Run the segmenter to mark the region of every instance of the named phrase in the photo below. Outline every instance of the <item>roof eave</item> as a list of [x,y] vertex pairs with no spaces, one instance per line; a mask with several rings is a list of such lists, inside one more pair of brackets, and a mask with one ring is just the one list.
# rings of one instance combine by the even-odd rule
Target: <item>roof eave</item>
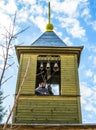
[[22,53],[28,53],[43,54],[47,54],[45,53],[50,54],[57,54],[55,55],[60,54],[77,54],[78,60],[78,64],[79,66],[81,52],[84,46],[77,46],[79,47],[75,46],[76,47],[72,46],[68,47],[69,46],[61,47],[57,47],[47,46],[49,47],[45,46],[47,47],[43,46],[42,47],[40,46],[15,46],[15,48],[18,60],[19,62],[20,56]]

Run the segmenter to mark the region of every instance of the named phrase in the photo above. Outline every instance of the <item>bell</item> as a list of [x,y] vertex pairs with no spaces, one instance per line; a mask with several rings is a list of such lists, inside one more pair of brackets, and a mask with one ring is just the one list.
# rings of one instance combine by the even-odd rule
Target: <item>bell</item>
[[57,61],[54,65],[53,70],[55,72],[59,71],[59,67]]
[[50,70],[50,63],[48,62],[47,61],[46,70]]
[[40,70],[43,70],[43,62],[41,62],[40,66]]

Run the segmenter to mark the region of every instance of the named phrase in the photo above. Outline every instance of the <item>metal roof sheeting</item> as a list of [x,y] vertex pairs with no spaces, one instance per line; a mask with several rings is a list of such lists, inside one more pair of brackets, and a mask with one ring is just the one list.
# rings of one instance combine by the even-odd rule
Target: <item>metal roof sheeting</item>
[[62,47],[67,46],[56,34],[56,33],[52,31],[51,32],[47,32],[47,31],[43,33],[36,41],[31,44],[33,46],[47,46],[58,47]]

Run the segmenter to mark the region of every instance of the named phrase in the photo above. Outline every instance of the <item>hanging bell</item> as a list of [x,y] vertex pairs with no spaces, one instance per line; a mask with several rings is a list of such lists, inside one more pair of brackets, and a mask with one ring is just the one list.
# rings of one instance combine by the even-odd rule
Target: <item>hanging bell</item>
[[48,62],[47,61],[46,70],[50,70],[50,63]]
[[43,62],[41,62],[40,66],[40,70],[43,70],[44,66],[43,67]]
[[57,62],[55,62],[53,69],[54,73],[55,72],[59,71],[59,67]]

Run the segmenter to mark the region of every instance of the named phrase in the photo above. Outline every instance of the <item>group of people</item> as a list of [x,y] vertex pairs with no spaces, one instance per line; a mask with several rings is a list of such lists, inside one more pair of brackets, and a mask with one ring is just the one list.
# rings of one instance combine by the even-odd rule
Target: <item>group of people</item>
[[39,86],[39,88],[38,86],[35,90],[36,95],[54,95],[52,91],[52,89],[50,85],[49,84],[46,88],[46,83],[45,82],[41,82]]

